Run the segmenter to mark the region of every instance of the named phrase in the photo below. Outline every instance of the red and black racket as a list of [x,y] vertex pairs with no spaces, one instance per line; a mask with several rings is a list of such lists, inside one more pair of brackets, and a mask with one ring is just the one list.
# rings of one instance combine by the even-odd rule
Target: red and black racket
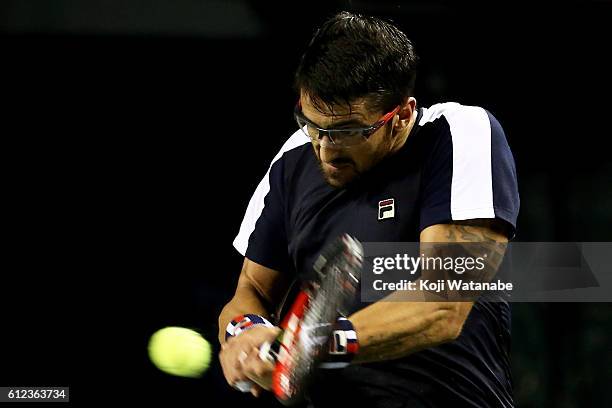
[[273,391],[278,400],[285,405],[291,405],[302,400],[312,374],[318,363],[326,357],[328,352],[328,340],[338,315],[346,316],[359,291],[363,253],[362,245],[349,234],[345,234],[327,246],[326,246],[315,263],[314,268],[317,273],[317,278],[303,287],[298,294],[280,326],[283,331],[280,337],[271,347],[270,354],[275,358],[275,367],[273,375]]

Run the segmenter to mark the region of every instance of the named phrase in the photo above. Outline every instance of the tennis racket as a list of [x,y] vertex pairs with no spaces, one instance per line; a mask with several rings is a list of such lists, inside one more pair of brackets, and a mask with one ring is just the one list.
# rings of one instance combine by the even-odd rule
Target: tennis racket
[[268,354],[276,361],[272,379],[272,389],[277,399],[285,405],[290,406],[302,400],[311,380],[315,368],[328,355],[328,340],[332,332],[334,324],[339,315],[347,316],[359,290],[363,257],[363,249],[361,244],[347,233],[324,248],[314,265],[316,276],[314,280],[304,285],[298,294],[280,326],[283,331],[275,343],[271,345]]
[[[359,290],[363,257],[363,249],[361,243],[349,235],[344,234],[326,246],[314,263],[315,279],[304,284],[295,298],[280,324],[281,334],[273,344],[267,343],[261,346],[259,355],[261,359],[270,361],[275,364],[272,380],[272,390],[278,400],[288,407],[302,401],[316,367],[328,354],[328,341],[338,316],[347,316]],[[244,392],[248,392],[253,384],[249,381],[242,381],[234,386]]]

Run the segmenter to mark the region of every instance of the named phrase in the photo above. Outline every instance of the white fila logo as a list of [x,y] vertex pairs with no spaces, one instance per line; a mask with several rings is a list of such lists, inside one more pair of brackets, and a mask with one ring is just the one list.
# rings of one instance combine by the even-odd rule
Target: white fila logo
[[378,220],[388,219],[389,218],[393,218],[395,214],[395,209],[394,198],[383,200],[378,202]]

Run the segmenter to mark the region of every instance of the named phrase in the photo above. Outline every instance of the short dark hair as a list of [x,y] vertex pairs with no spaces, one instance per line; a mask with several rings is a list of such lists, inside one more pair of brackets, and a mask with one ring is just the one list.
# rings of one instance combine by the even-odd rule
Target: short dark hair
[[317,109],[322,110],[324,106],[333,111],[333,105],[342,104],[348,105],[357,98],[365,97],[368,109],[387,111],[402,103],[408,97],[413,95],[416,76],[416,66],[418,59],[411,42],[401,30],[391,23],[378,18],[345,12],[341,12],[324,22],[316,32],[302,57],[295,76],[295,86],[298,92],[303,91],[308,95]]

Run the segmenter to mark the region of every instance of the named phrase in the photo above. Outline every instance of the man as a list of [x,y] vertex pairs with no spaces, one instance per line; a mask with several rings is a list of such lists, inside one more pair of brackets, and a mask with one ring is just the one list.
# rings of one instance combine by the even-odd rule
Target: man
[[[346,232],[363,242],[391,241],[404,242],[505,242],[513,236],[519,204],[514,162],[501,126],[491,114],[482,108],[446,103],[418,109],[414,95],[416,55],[409,40],[398,28],[383,20],[343,12],[326,21],[314,36],[296,72],[296,85],[300,96],[294,113],[300,129],[287,140],[252,197],[234,245],[245,257],[236,292],[219,317],[222,367],[229,385],[246,379],[256,383],[250,390],[256,396],[268,388],[271,366],[257,357],[260,344],[274,340],[280,330],[265,323],[280,302],[290,282],[296,277],[308,280],[314,260],[326,243]],[[334,406],[339,403],[373,407],[441,407],[446,406],[513,407],[509,361],[510,313],[507,302],[470,302],[391,302],[359,303],[345,322],[356,335],[359,350],[345,369],[319,370],[308,396],[313,407]],[[226,326],[233,327],[248,313],[248,328],[226,335]]]

